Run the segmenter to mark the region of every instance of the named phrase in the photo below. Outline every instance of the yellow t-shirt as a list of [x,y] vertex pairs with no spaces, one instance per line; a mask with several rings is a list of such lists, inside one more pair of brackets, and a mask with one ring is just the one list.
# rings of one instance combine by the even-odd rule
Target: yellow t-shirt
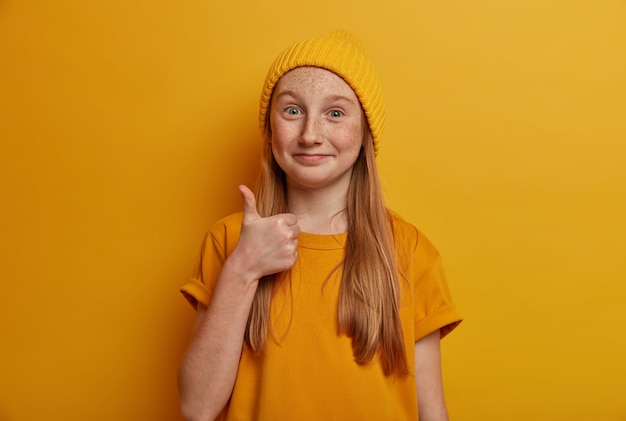
[[[407,356],[411,374],[404,377],[384,376],[380,362],[377,358],[365,365],[355,364],[350,338],[337,333],[336,310],[341,271],[332,271],[342,259],[346,235],[315,235],[302,232],[298,238],[298,259],[290,274],[290,282],[285,282],[273,298],[271,312],[274,339],[269,337],[265,353],[256,356],[244,345],[236,380],[230,401],[218,420],[341,420],[418,420],[413,354],[416,341],[440,328],[443,337],[458,325],[461,319],[452,301],[444,275],[439,254],[426,237],[410,224],[394,217],[394,229],[397,245],[398,262],[402,265],[407,281],[401,279],[401,317]],[[208,305],[224,261],[236,247],[241,227],[242,214],[238,213],[221,220],[210,231],[203,246],[200,262],[193,278],[180,290],[193,305],[199,302]]]

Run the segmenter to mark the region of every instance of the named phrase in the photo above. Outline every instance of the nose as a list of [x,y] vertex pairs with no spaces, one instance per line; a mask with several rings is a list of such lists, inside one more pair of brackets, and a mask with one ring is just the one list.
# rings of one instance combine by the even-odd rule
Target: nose
[[318,119],[310,115],[307,115],[302,131],[300,138],[302,144],[307,145],[312,145],[317,144],[321,142],[321,138],[322,124]]

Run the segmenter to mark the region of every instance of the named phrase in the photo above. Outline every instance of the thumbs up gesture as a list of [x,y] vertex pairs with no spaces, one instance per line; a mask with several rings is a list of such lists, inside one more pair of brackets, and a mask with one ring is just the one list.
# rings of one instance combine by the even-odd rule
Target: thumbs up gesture
[[260,279],[261,277],[289,269],[295,264],[297,257],[297,238],[300,232],[296,215],[288,213],[275,215],[268,217],[261,217],[258,213],[254,194],[248,187],[241,185],[239,189],[243,199],[243,218],[240,238],[234,253],[240,254],[241,260],[247,267],[245,269],[254,275],[254,279]]

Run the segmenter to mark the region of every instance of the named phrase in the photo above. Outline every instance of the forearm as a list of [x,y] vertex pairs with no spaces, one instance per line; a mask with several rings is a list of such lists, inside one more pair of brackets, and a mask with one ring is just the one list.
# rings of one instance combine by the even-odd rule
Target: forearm
[[417,395],[419,416],[420,420],[429,421],[448,421],[448,415],[444,395],[441,368],[440,341],[440,332],[437,330],[415,343],[415,370]]
[[194,336],[181,364],[179,375],[179,386],[182,412],[187,420],[213,420],[225,405],[230,397],[237,373],[248,315],[258,282],[254,279],[248,279],[236,270],[237,264],[227,261],[217,283],[210,305],[198,319]]

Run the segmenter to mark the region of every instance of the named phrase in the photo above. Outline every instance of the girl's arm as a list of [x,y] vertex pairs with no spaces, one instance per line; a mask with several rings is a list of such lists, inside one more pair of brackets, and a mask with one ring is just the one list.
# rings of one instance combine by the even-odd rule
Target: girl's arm
[[258,281],[254,279],[246,279],[233,268],[236,264],[233,258],[225,264],[208,308],[198,302],[197,315],[193,338],[183,359],[179,372],[179,389],[182,414],[188,421],[214,420],[230,398],[235,380],[243,344],[244,333],[248,316]]
[[240,189],[244,202],[244,212],[241,232],[237,246],[225,262],[216,284],[208,308],[199,303],[194,335],[179,369],[179,387],[181,410],[186,420],[214,420],[230,398],[237,374],[248,316],[260,277],[290,269],[296,261],[297,239],[299,232],[296,215],[282,214],[262,219],[257,212],[254,194],[246,187],[241,185]]
[[440,341],[440,331],[437,330],[416,342],[414,350],[416,383],[419,417],[420,421],[447,421],[448,417],[443,390],[441,366]]

